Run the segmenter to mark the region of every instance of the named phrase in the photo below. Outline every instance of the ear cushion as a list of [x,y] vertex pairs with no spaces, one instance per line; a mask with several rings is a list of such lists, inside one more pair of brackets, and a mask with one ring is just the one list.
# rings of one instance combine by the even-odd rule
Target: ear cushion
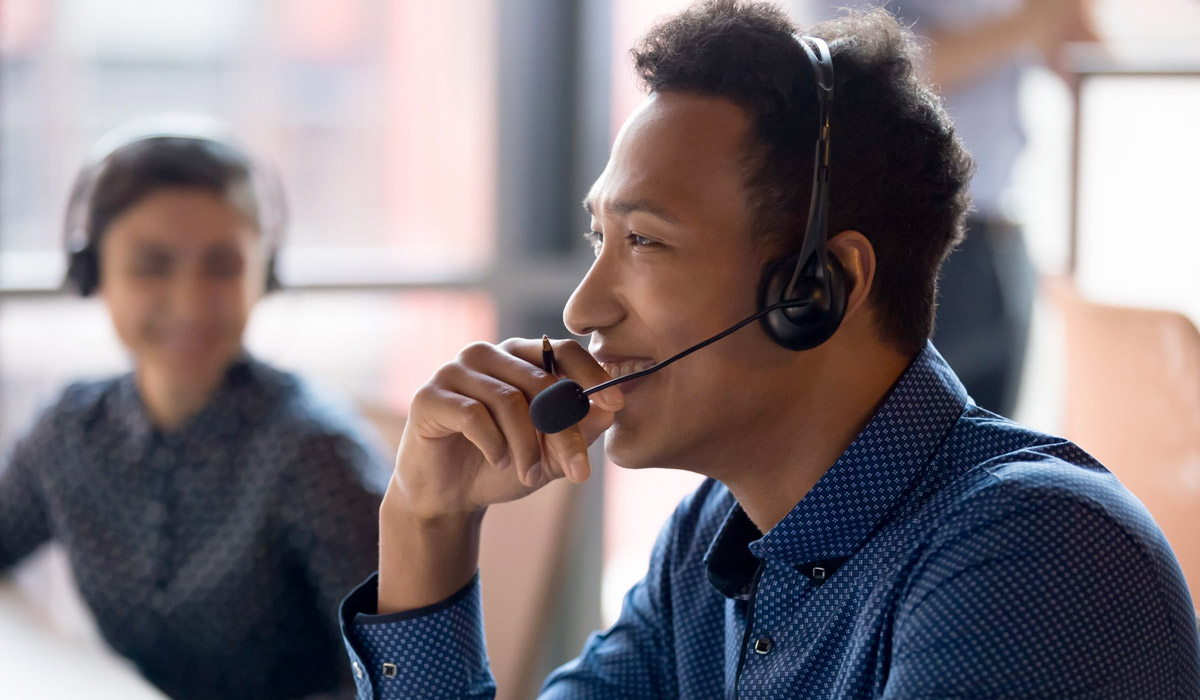
[[68,253],[67,284],[79,295],[85,297],[89,296],[95,292],[99,285],[99,262],[95,247],[90,243]]
[[[797,283],[794,297],[796,305],[770,312],[760,320],[768,336],[783,347],[796,351],[815,348],[830,338],[840,325],[845,313],[847,293],[844,269],[835,256],[829,254],[825,270],[829,292],[814,280],[813,270],[805,270]],[[798,252],[769,265],[760,288],[759,310],[784,301],[783,295],[799,260]],[[815,258],[810,267],[817,264]]]

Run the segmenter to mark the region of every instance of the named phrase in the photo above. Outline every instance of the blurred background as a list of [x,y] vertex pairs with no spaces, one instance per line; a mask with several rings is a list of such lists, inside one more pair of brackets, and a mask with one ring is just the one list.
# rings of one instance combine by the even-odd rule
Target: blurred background
[[[593,254],[580,235],[588,227],[579,201],[606,161],[609,144],[626,115],[641,100],[626,53],[637,37],[660,17],[688,4],[677,0],[0,0],[0,450],[4,451],[71,379],[104,377],[128,369],[99,300],[82,300],[59,292],[65,266],[62,216],[71,179],[98,136],[135,117],[164,111],[215,115],[279,170],[289,202],[289,228],[279,271],[286,290],[270,295],[257,310],[249,331],[250,349],[260,357],[348,395],[368,410],[402,420],[410,395],[466,343],[512,336],[564,336],[561,308]],[[1016,419],[1060,434],[1113,434],[1111,426],[1079,427],[1073,406],[1101,400],[1080,393],[1070,359],[1105,336],[1071,336],[1078,302],[1102,311],[1160,309],[1200,324],[1200,4],[1191,0],[1100,0],[1094,4],[1103,51],[1079,47],[1065,70],[1071,81],[1045,68],[1028,71],[1020,87],[1027,143],[1013,180],[1011,212],[1021,222],[1036,269],[1044,281],[1036,301]],[[545,609],[523,651],[531,659],[514,678],[540,678],[543,670],[575,655],[588,631],[615,618],[623,593],[645,570],[649,549],[663,519],[698,479],[689,475],[608,469],[571,495],[558,521],[534,524],[563,532],[552,557]],[[1180,387],[1185,410],[1200,410],[1199,349],[1185,338],[1158,343],[1159,326],[1099,320],[1101,332],[1116,332],[1137,364],[1180,366],[1168,379],[1137,380],[1154,401],[1156,381]],[[1181,461],[1158,483],[1190,507],[1200,504],[1200,453],[1192,452],[1200,425],[1183,421]],[[827,5],[795,0],[783,4],[805,24],[831,16]],[[1137,430],[1113,454],[1138,453]]]

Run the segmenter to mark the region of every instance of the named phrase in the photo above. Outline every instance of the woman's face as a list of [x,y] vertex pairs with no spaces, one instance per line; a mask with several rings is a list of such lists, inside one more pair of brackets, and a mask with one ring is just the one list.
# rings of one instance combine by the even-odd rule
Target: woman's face
[[200,188],[174,187],[154,191],[114,218],[100,241],[100,291],[108,307],[118,336],[135,356],[140,370],[149,370],[182,389],[191,386],[212,386],[241,351],[243,333],[252,307],[264,291],[266,263],[262,240],[254,225],[219,195]]

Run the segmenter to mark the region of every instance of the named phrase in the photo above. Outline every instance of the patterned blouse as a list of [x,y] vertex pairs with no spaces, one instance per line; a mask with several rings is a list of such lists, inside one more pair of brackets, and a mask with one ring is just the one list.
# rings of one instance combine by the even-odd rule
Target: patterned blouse
[[184,427],[164,434],[150,424],[132,375],[106,381],[71,385],[17,445],[0,477],[0,572],[12,566],[52,537],[65,548],[78,586],[107,642],[172,698],[271,699],[354,696],[335,617],[340,597],[376,567],[379,496],[390,471],[356,417],[320,395],[296,377],[244,356],[230,368],[223,384],[206,407]]

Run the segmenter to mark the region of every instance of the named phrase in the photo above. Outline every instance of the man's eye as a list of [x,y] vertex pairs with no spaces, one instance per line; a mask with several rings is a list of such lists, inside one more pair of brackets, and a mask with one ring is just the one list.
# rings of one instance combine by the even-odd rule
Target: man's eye
[[647,238],[636,233],[631,232],[628,237],[628,240],[636,247],[650,247],[658,245],[657,241]]

